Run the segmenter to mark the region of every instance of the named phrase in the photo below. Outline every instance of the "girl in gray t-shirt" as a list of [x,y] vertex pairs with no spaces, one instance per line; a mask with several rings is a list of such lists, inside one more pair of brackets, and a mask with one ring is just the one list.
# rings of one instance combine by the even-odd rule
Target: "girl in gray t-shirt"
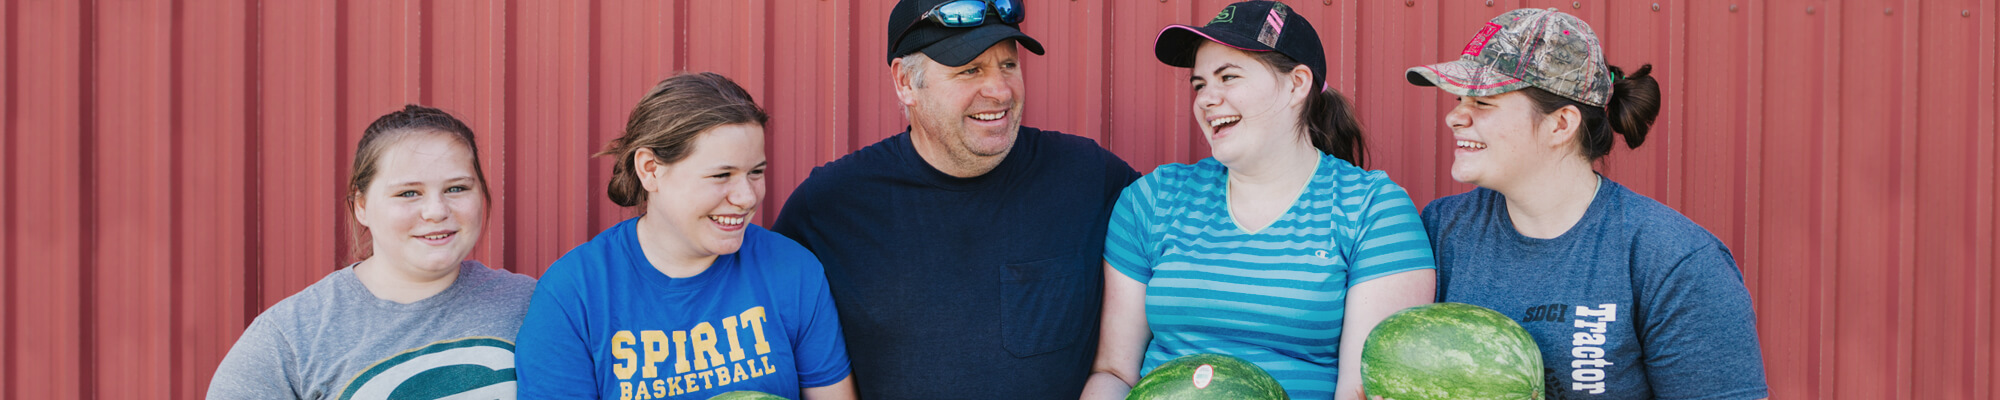
[[265,311],[249,326],[218,367],[207,394],[209,399],[356,399],[469,397],[515,399],[514,339],[532,293],[534,279],[465,259],[480,237],[490,200],[471,129],[451,115],[433,108],[411,105],[378,119],[368,127],[358,144],[346,202],[357,226],[355,240],[361,261],[339,270]]
[[1619,135],[1632,149],[1642,144],[1661,108],[1659,86],[1647,64],[1629,74],[1607,63],[1594,31],[1581,19],[1552,9],[1518,9],[1494,18],[1467,44],[1459,60],[1408,69],[1407,80],[1458,96],[1458,103],[1443,117],[1452,134],[1451,178],[1479,188],[1431,202],[1421,214],[1439,262],[1439,300],[1484,306],[1514,318],[1537,341],[1544,365],[1544,399],[1639,399],[1662,398],[1751,399],[1768,397],[1752,304],[1735,261],[1722,241],[1678,212],[1595,173],[1591,164],[1609,153]]

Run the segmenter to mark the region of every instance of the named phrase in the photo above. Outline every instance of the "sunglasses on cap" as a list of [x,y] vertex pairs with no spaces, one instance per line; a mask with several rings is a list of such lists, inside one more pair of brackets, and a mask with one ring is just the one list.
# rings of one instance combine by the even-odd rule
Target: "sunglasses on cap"
[[999,21],[1008,24],[1019,24],[1024,18],[1023,6],[1020,0],[958,0],[941,3],[918,18],[917,22],[929,20],[946,27],[959,28],[979,26],[986,23],[986,17],[990,15],[999,17]]
[[903,35],[907,35],[910,30],[925,21],[930,21],[944,27],[957,28],[977,27],[986,24],[989,16],[997,17],[999,22],[1011,25],[1018,24],[1024,20],[1025,16],[1022,0],[957,0],[941,3],[923,14],[902,30]]

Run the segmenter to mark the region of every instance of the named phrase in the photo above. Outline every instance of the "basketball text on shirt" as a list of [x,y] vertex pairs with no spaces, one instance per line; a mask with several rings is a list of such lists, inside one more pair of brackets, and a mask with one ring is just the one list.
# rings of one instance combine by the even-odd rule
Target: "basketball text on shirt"
[[[619,382],[621,400],[657,399],[721,387],[776,373],[776,369],[765,355],[772,351],[764,329],[766,318],[765,308],[758,306],[721,320],[719,333],[716,326],[705,320],[685,330],[664,331],[660,330],[621,330],[614,333],[611,342],[611,355],[618,361],[610,366]],[[754,356],[745,351],[745,340],[751,340]],[[660,364],[672,360],[670,373],[664,370],[670,367]]]

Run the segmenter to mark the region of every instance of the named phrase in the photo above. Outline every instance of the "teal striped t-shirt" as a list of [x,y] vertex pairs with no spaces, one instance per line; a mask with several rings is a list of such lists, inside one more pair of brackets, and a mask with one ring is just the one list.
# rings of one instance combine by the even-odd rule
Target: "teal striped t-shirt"
[[1107,236],[1105,259],[1113,268],[1147,286],[1144,308],[1152,335],[1141,370],[1147,372],[1176,357],[1201,353],[1225,354],[1249,360],[1272,374],[1294,399],[1332,398],[1338,374],[1338,353],[1347,289],[1361,282],[1406,271],[1435,268],[1432,251],[1418,213],[1407,193],[1382,172],[1365,170],[1323,153],[1312,178],[1288,211],[1262,230],[1250,233],[1237,225],[1227,208],[1227,169],[1211,157],[1192,164],[1165,164],[1127,188],[1115,205]]

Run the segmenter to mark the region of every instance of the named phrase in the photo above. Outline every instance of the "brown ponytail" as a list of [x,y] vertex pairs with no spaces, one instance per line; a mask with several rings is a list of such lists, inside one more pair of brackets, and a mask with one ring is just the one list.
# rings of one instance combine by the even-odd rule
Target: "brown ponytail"
[[762,126],[769,120],[766,112],[756,105],[749,93],[725,77],[711,72],[677,74],[659,83],[638,103],[630,114],[625,131],[594,156],[615,156],[616,160],[607,192],[613,203],[627,207],[642,205],[648,200],[648,194],[639,179],[633,164],[636,152],[641,148],[650,149],[661,162],[671,164],[686,158],[693,150],[693,143],[699,134],[717,126],[750,123]]
[[1635,149],[1643,143],[1660,111],[1661,99],[1657,80],[1650,76],[1651,64],[1646,64],[1629,76],[1624,76],[1622,69],[1615,66],[1608,67],[1615,79],[1607,107],[1595,107],[1533,87],[1521,90],[1535,103],[1536,113],[1549,114],[1568,106],[1575,106],[1583,117],[1577,135],[1587,160],[1594,161],[1609,153],[1614,142],[1613,133],[1622,134],[1628,147]]
[[[1328,88],[1308,96],[1304,111],[1301,115],[1301,125],[1306,127],[1310,141],[1318,150],[1363,168],[1367,150],[1361,125],[1348,99],[1336,90]],[[1254,52],[1255,56],[1281,77],[1302,64],[1278,52]],[[1318,86],[1324,82],[1324,77],[1315,77],[1313,84]]]

